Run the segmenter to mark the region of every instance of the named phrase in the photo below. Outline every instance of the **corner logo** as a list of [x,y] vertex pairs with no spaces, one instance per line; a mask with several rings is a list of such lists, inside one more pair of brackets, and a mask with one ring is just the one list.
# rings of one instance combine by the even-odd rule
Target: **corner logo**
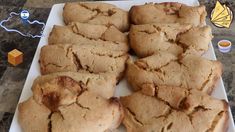
[[26,10],[22,10],[20,14],[20,17],[25,20],[27,20],[29,17],[29,12]]
[[217,1],[214,9],[212,10],[211,15],[211,22],[216,26],[222,28],[229,28],[232,22],[233,18],[233,13],[231,9],[224,4],[223,6],[219,1]]

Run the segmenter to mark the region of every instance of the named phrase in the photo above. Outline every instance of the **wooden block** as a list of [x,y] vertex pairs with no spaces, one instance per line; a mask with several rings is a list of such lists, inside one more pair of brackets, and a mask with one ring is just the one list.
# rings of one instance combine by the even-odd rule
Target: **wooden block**
[[9,52],[8,53],[8,62],[13,65],[15,66],[23,62],[23,53],[20,51],[16,49],[13,50]]

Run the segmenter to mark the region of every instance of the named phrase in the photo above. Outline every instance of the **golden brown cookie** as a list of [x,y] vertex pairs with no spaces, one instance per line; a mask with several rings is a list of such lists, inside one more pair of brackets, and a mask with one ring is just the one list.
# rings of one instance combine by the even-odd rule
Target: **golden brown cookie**
[[[108,100],[98,96],[93,95],[87,92],[85,92],[77,98],[77,102],[72,104],[68,106],[64,106],[60,107],[59,108],[60,113],[56,113],[51,116],[52,126],[52,131],[68,132],[90,132],[94,131],[99,132],[104,132],[105,130],[114,129],[118,127],[122,121],[122,120],[124,116],[123,109],[120,103],[117,98],[111,98]],[[72,126],[74,127],[69,127]]]
[[97,47],[93,45],[47,45],[41,48],[40,59],[40,63],[41,73],[43,74],[47,74],[57,72],[73,71],[72,72],[84,71],[92,73],[110,73],[114,74],[117,78],[118,80],[121,79],[123,73],[125,68],[125,63],[128,58],[128,54],[124,52],[119,51],[115,51],[109,50],[103,47]]
[[89,91],[93,92],[105,98],[108,98],[113,97],[115,90],[115,86],[117,81],[115,76],[111,74],[101,74],[103,73],[97,74],[88,73],[74,72],[60,72],[58,73],[54,73],[37,77],[34,82],[32,88],[35,98],[39,96],[43,90],[44,89],[50,86],[50,87],[60,89],[59,87],[64,87],[64,84],[70,84],[70,88],[73,88],[73,86],[75,83],[76,82],[83,86],[85,88],[81,88],[79,85],[80,88],[76,89],[71,89],[69,90],[80,91],[86,89]]
[[[123,118],[123,113],[122,106],[116,98],[105,99],[92,93],[88,92],[85,92],[78,96],[74,103],[60,106],[55,109],[51,109],[47,108],[44,104],[33,99],[32,97],[25,101],[19,104],[19,118],[20,124],[24,132],[33,132],[31,131],[44,132],[56,131],[65,132],[78,132],[76,131],[88,132],[93,131],[102,132],[106,130],[113,129],[117,128],[120,124]],[[50,95],[50,101],[55,102],[58,97]],[[49,95],[44,95],[47,96]]]
[[213,89],[215,84],[220,77],[222,73],[222,65],[219,61],[208,60],[200,56],[190,54],[186,54],[179,58],[170,53],[164,52],[158,52],[160,53],[141,59],[137,60],[134,62],[129,61],[127,67],[127,79],[129,83],[130,83],[134,90],[139,90],[145,85],[145,90],[151,90],[153,86],[163,85],[176,86],[180,86],[191,89],[195,88],[203,92],[210,94]]
[[192,27],[192,26],[188,24],[184,24],[174,23],[169,24],[153,23],[154,24],[132,25],[131,27],[129,35],[130,41],[130,45],[131,47],[139,57],[144,57],[149,56],[160,51],[165,51],[173,54],[177,56],[185,52],[199,54],[201,54],[208,50],[209,44],[212,38],[211,29],[209,26],[197,27]]
[[208,131],[219,132],[226,132],[228,125],[228,105],[226,101],[222,100],[216,99],[206,94],[195,89],[191,90],[179,87],[160,86],[155,88],[156,90],[154,96],[148,96],[140,92],[136,92],[128,96],[123,97],[122,96],[120,100],[124,107],[125,115],[123,123],[127,129],[127,132],[160,132],[164,131],[179,132],[204,132]]
[[166,2],[162,3],[150,3],[143,5],[136,5],[131,7],[130,12],[130,18],[132,23],[135,24],[140,24],[159,23],[182,23],[191,24],[194,26],[200,26],[205,24],[205,18],[207,14],[205,8],[205,6],[198,6],[192,7],[194,6],[188,6],[180,3],[170,2]]
[[51,32],[48,40],[49,44],[70,44],[85,45],[83,44],[89,45],[93,45],[98,46],[105,47],[111,50],[123,51],[127,52],[129,50],[128,45],[128,39],[127,35],[121,32],[115,27],[113,26],[107,27],[103,25],[88,24],[84,23],[80,23],[76,22],[77,23],[72,23],[66,26],[59,26],[55,25],[52,30]]
[[33,98],[34,97],[30,97],[30,98],[22,103],[20,103],[18,107],[19,113],[19,122],[23,131],[24,132],[30,132],[34,131],[41,132],[48,132],[49,128],[50,119],[48,117],[50,116],[51,112],[47,107],[42,104],[37,103]]
[[24,132],[30,132],[34,131],[43,132],[58,132],[56,131],[65,132],[75,132],[79,131],[86,132],[94,131],[101,132],[117,128],[120,124],[123,118],[123,110],[122,106],[117,98],[113,98],[107,99],[102,97],[98,95],[93,92],[88,91],[84,91],[85,86],[81,82],[77,82],[70,78],[66,78],[66,80],[61,81],[57,81],[58,85],[52,85],[48,83],[45,83],[41,92],[41,93],[33,91],[34,96],[23,102],[19,104],[19,118],[20,124]]
[[93,24],[110,26],[114,26],[117,28],[121,31],[127,31],[129,28],[129,21],[128,12],[121,9],[113,5],[105,3],[80,3],[76,2],[78,3],[66,3],[63,9],[63,14],[64,22],[67,24],[74,22],[88,23]]
[[202,26],[204,27],[194,27],[189,30],[188,31],[177,36],[176,42],[182,46],[183,48],[184,46],[184,51],[187,53],[198,54],[202,54],[206,52],[209,48],[209,44],[211,41],[213,37],[211,31],[211,27],[207,26]]

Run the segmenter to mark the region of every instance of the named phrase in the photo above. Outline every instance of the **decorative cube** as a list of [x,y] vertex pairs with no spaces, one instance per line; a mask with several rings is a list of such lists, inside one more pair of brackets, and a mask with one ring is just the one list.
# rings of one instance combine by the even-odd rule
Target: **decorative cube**
[[23,53],[20,51],[16,49],[13,50],[9,52],[8,53],[8,62],[13,65],[15,66],[23,62]]

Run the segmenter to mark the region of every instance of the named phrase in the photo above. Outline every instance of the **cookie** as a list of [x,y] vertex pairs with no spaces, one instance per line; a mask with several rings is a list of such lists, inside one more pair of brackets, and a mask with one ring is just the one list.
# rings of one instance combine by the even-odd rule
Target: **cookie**
[[[56,131],[65,132],[75,132],[79,131],[86,132],[94,131],[101,132],[114,129],[119,126],[123,118],[123,109],[120,103],[117,98],[106,99],[91,92],[86,91],[84,92],[77,92],[68,90],[69,87],[66,87],[67,91],[63,90],[55,89],[53,91],[53,87],[46,87],[51,89],[45,93],[41,94],[42,100],[37,100],[32,97],[25,101],[19,104],[19,121],[22,128],[24,132],[30,132],[34,131],[41,132],[58,132]],[[76,98],[73,96],[76,95]],[[74,85],[78,85],[78,83]]]
[[[124,116],[123,110],[121,105],[117,98],[111,98],[108,100],[106,100],[98,96],[95,96],[86,92],[84,93],[78,97],[77,102],[67,107],[63,106],[59,108],[61,115],[59,113],[53,114],[51,118],[52,122],[52,130],[55,131],[68,132],[66,131],[73,132],[81,131],[84,132],[89,132],[93,131],[102,132],[111,129],[111,130],[117,128],[120,124],[121,123]],[[74,128],[69,127],[74,125]]]
[[197,27],[193,27],[193,26],[189,24],[185,24],[173,23],[169,24],[153,23],[154,24],[133,25],[131,26],[129,35],[130,41],[130,45],[131,47],[139,57],[146,57],[151,55],[160,51],[163,51],[171,53],[177,56],[185,52],[197,54],[202,54],[206,51],[208,50],[209,44],[212,38],[211,28],[209,26]]
[[62,89],[63,85],[64,84],[70,85],[70,88],[72,88],[75,83],[78,83],[84,87],[82,89],[81,87],[78,89],[69,89],[71,90],[80,91],[85,89],[89,91],[93,92],[105,98],[109,98],[113,97],[115,90],[115,86],[117,81],[115,76],[111,74],[101,74],[103,73],[98,74],[73,72],[61,72],[57,73],[54,73],[37,77],[34,82],[32,88],[33,94],[34,92],[34,97],[37,98],[45,88],[49,86],[52,87],[57,87],[58,89]]
[[203,132],[208,131],[219,132],[223,132],[227,130],[228,124],[228,105],[226,101],[217,99],[195,89],[191,89],[191,90],[180,87],[159,86],[154,88],[156,89],[154,96],[148,96],[140,92],[136,92],[128,96],[122,97],[120,99],[125,111],[125,116],[123,122],[128,132],[160,132],[164,131],[179,132]]
[[64,21],[67,25],[68,24],[72,22],[77,22],[94,24],[101,25],[110,26],[114,26],[120,30],[121,31],[128,31],[129,27],[129,19],[128,12],[121,9],[113,5],[106,3],[80,3],[76,2],[78,3],[66,3],[63,9],[63,15]]
[[135,24],[140,24],[159,23],[182,23],[191,24],[194,26],[200,26],[205,24],[205,19],[207,14],[205,8],[205,6],[188,6],[180,3],[172,2],[166,2],[164,3],[150,3],[143,5],[136,5],[131,7],[130,12],[130,18],[132,23]]
[[66,26],[59,26],[55,25],[52,30],[48,39],[49,44],[75,44],[80,45],[84,44],[105,47],[111,50],[123,51],[127,52],[129,48],[128,47],[128,39],[127,35],[121,32],[115,27],[113,26],[107,27],[103,25],[98,25],[82,23],[75,22],[77,23],[72,23]]
[[19,123],[21,127],[24,132],[30,132],[34,131],[41,132],[48,132],[49,128],[50,119],[48,117],[50,116],[51,112],[47,107],[42,104],[37,103],[33,98],[34,97],[30,97],[29,99],[24,102],[19,104],[18,108],[19,112]]
[[40,61],[40,67],[42,75],[57,72],[65,72],[69,71],[73,72],[84,71],[92,73],[111,73],[115,75],[118,80],[121,79],[123,73],[125,68],[125,63],[128,58],[128,54],[124,52],[119,51],[115,51],[109,50],[103,47],[97,47],[90,45],[46,45],[41,48],[40,58],[39,63]]
[[207,26],[202,26],[204,27],[194,27],[189,30],[186,32],[179,35],[178,36],[176,42],[182,46],[182,47],[186,47],[184,49],[186,53],[200,54],[201,55],[206,52],[209,48],[209,44],[211,41],[213,37],[211,32],[211,27]]
[[128,61],[127,68],[127,79],[129,83],[130,83],[134,90],[141,90],[142,86],[148,84],[145,88],[151,90],[153,86],[163,85],[174,86],[180,86],[191,89],[195,88],[203,92],[210,94],[213,90],[215,84],[220,77],[222,73],[222,64],[218,61],[209,60],[200,56],[189,54],[184,54],[181,58],[177,57],[172,54],[165,52],[160,52],[148,57],[137,60],[134,62]]
[[[94,85],[94,78],[87,79],[91,81],[89,81],[84,84],[83,80],[78,81],[80,77],[67,73],[60,73],[56,74],[52,74],[52,76],[45,76],[36,79],[33,85],[33,96],[27,100],[19,104],[19,122],[24,132],[29,132],[33,131],[44,132],[59,131],[63,132],[68,131],[72,132],[75,131],[81,131],[88,132],[93,130],[102,132],[108,130],[113,130],[119,126],[123,118],[123,109],[121,104],[117,98],[112,97],[108,99],[101,96],[90,90],[89,89],[90,86]],[[54,76],[58,76],[55,79],[50,79]],[[67,77],[58,75],[65,75],[69,75]],[[70,74],[74,78],[68,77]],[[85,75],[81,73],[81,77]],[[97,83],[99,80],[97,77]]]

